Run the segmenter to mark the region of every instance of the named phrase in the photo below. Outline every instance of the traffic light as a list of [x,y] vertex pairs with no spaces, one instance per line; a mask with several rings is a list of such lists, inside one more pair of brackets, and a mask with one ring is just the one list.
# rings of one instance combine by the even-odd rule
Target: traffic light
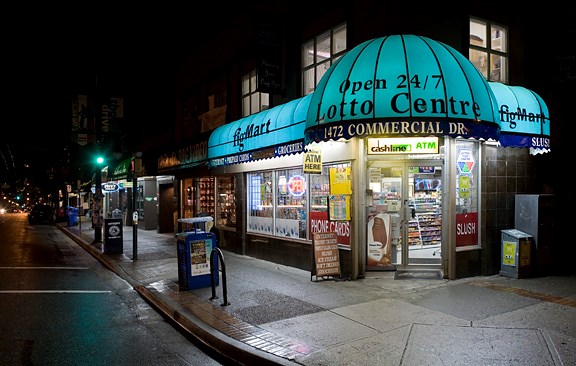
[[100,155],[99,154],[96,158],[96,162],[98,165],[102,165],[104,162],[104,158]]

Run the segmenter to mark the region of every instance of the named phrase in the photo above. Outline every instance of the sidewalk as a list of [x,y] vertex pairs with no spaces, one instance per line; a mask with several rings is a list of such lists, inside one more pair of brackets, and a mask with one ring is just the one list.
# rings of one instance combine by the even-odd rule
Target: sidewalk
[[452,281],[431,277],[395,279],[395,272],[369,272],[364,279],[353,281],[313,280],[309,272],[233,253],[222,250],[226,269],[227,305],[224,305],[222,273],[213,300],[211,287],[191,290],[179,290],[177,266],[177,241],[173,234],[159,234],[155,231],[137,230],[137,260],[133,261],[133,227],[123,227],[123,254],[102,254],[102,243],[93,243],[94,233],[89,222],[83,220],[80,227],[57,226],[111,270],[126,280],[156,309],[203,343],[229,359],[232,364],[253,365],[507,365],[576,365],[576,276],[554,276],[519,279],[498,276],[476,277]]

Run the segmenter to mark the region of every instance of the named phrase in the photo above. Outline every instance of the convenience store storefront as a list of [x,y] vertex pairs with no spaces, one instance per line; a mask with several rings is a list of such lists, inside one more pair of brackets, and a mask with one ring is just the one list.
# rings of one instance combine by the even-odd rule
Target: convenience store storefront
[[[328,69],[313,94],[218,128],[211,134],[208,146],[210,169],[216,177],[233,175],[240,190],[237,202],[243,202],[239,210],[237,252],[299,268],[311,269],[311,243],[314,232],[334,231],[337,235],[342,276],[357,280],[370,270],[423,269],[441,270],[446,278],[455,278],[459,261],[482,261],[484,212],[482,202],[483,173],[491,168],[482,164],[486,152],[508,146],[527,147],[542,152],[549,148],[549,127],[548,112],[540,98],[527,112],[521,104],[529,100],[516,97],[516,105],[505,97],[508,91],[519,91],[506,85],[502,94],[493,92],[501,85],[490,85],[466,58],[451,47],[428,38],[411,35],[395,35],[367,41],[351,50]],[[515,117],[517,123],[508,123],[505,129],[508,137],[499,142],[502,121]],[[502,113],[507,108],[520,108],[518,113]],[[544,149],[531,145],[546,144]],[[525,123],[535,129],[524,128]]]

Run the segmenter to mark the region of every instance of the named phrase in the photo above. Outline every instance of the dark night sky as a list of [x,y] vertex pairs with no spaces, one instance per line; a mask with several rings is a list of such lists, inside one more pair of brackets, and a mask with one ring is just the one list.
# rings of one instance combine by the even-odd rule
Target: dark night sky
[[[165,118],[167,103],[173,103],[174,61],[185,52],[189,52],[207,39],[206,35],[218,31],[219,25],[227,22],[227,14],[234,14],[234,9],[223,10],[220,4],[208,4],[199,11],[197,3],[170,5],[156,3],[131,5],[89,1],[64,4],[12,4],[0,24],[0,45],[2,52],[0,75],[2,120],[0,138],[0,183],[13,180],[25,162],[31,162],[36,175],[45,175],[46,168],[70,140],[72,97],[81,94],[93,95],[98,74],[101,87],[115,96],[123,96],[125,105],[130,101],[131,111],[138,110],[137,105],[141,105],[146,121],[137,116],[139,123],[155,123]],[[166,97],[164,103],[158,101]]]
[[[182,23],[164,21],[173,9],[165,9],[164,13],[156,8],[120,9],[117,4],[111,5],[99,2],[93,4],[55,5],[50,3],[49,8],[18,9],[18,4],[12,8],[13,12],[4,12],[4,22],[0,24],[2,55],[1,79],[2,93],[1,101],[2,117],[0,140],[0,183],[11,180],[22,165],[28,161],[34,161],[38,174],[45,174],[45,164],[70,141],[69,131],[71,126],[71,97],[80,94],[92,94],[96,85],[96,74],[103,75],[100,85],[111,90],[112,94],[129,96],[132,100],[142,99],[149,107],[156,104],[147,102],[150,94],[171,95],[174,89],[164,92],[156,89],[168,87],[172,81],[168,67],[178,52],[173,36]],[[162,112],[148,110],[151,115]]]
[[[233,9],[222,10],[220,5],[208,4],[200,11],[195,4],[171,5],[152,3],[148,6],[88,1],[65,5],[15,5],[10,13],[4,13],[11,23],[0,23],[2,55],[2,99],[3,132],[0,136],[0,143],[37,143],[50,145],[50,141],[58,141],[70,126],[70,96],[91,92],[96,85],[96,73],[104,73],[104,82],[118,94],[130,94],[137,98],[146,96],[157,86],[163,87],[172,82],[170,66],[177,55],[194,49],[197,44],[205,41],[206,35],[217,31],[219,23],[226,23],[227,14],[233,13]],[[14,132],[5,133],[7,128]]]

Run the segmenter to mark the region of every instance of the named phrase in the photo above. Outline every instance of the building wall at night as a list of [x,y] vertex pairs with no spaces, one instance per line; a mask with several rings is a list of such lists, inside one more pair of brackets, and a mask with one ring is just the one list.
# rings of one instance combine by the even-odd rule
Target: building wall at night
[[[552,148],[550,153],[531,156],[528,149],[497,147],[493,145],[482,145],[481,212],[481,251],[458,251],[455,256],[456,278],[499,273],[500,266],[501,230],[514,227],[514,195],[521,193],[554,193],[562,196],[567,188],[554,179],[558,166],[556,162],[567,151],[563,134],[569,86],[574,85],[573,78],[563,82],[557,59],[552,54],[563,54],[562,49],[550,49],[550,54],[542,55],[543,39],[539,14],[523,9],[497,9],[484,4],[460,6],[449,11],[445,7],[431,4],[421,7],[395,2],[355,1],[344,5],[330,4],[323,6],[297,7],[286,1],[268,10],[259,9],[238,14],[238,21],[223,26],[197,49],[190,43],[190,57],[178,68],[175,107],[176,120],[172,131],[161,133],[174,139],[167,144],[165,139],[151,150],[166,153],[207,140],[210,132],[222,125],[242,119],[241,90],[241,76],[257,67],[262,50],[259,29],[272,23],[280,46],[281,90],[270,96],[270,107],[278,106],[301,97],[301,47],[303,43],[326,30],[345,22],[347,27],[347,50],[367,40],[388,35],[413,34],[429,37],[449,45],[467,56],[469,43],[469,22],[471,15],[506,26],[510,35],[509,84],[525,86],[537,92],[549,104],[552,123]],[[260,236],[246,232],[246,183],[241,171],[232,171],[227,174],[235,177],[235,226],[219,227],[221,245],[224,249],[307,270],[312,268],[310,242],[288,241],[275,237]],[[211,176],[213,172],[204,167],[209,164],[205,158],[198,161],[202,168],[174,167],[161,172],[176,175],[175,192],[183,192],[182,182],[189,179]],[[349,252],[341,252],[343,276],[352,273],[357,259]],[[180,207],[184,204],[180,193],[176,198]],[[558,225],[564,220],[559,214]],[[558,252],[567,249],[559,245]],[[238,24],[251,24],[245,28]],[[560,258],[558,268],[563,268]]]

